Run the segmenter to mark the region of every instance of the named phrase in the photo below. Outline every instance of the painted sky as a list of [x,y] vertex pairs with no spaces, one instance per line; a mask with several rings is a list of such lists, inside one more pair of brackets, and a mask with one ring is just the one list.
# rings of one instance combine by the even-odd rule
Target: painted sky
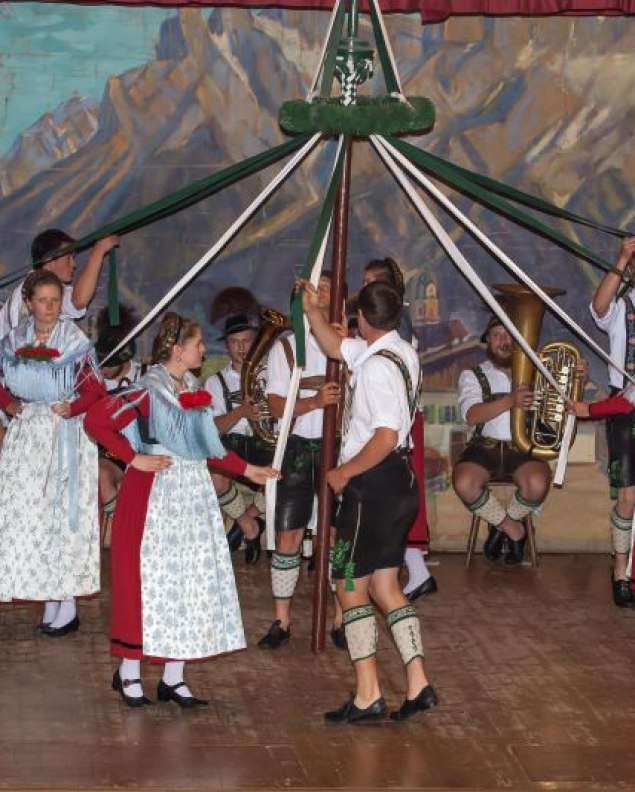
[[119,74],[151,59],[161,22],[175,11],[168,9],[111,7],[107,6],[47,5],[36,3],[0,3],[0,156],[9,149],[17,135],[36,122],[41,115],[73,96],[101,98],[106,80],[110,75]]

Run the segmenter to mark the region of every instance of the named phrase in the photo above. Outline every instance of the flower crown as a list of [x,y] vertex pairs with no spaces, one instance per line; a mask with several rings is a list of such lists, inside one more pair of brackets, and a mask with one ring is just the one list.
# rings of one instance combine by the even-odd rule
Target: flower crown
[[61,356],[60,350],[44,345],[32,344],[28,344],[15,350],[15,356],[27,360],[32,360],[40,362],[50,362]]

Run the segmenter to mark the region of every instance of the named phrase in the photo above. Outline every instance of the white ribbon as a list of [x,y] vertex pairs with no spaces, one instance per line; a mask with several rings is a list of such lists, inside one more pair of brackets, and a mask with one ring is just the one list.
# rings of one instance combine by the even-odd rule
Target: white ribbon
[[157,304],[102,361],[101,366],[105,365],[109,359],[147,327],[161,311],[165,309],[198,275],[218,254],[241,229],[255,212],[259,209],[278,188],[291,172],[297,168],[302,161],[315,146],[322,136],[316,133],[292,158],[259,194],[220,238],[161,299]]

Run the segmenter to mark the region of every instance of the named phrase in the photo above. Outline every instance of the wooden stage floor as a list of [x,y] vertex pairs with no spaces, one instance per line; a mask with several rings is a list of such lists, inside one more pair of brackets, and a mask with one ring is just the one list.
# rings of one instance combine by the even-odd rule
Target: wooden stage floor
[[[108,593],[81,606],[81,630],[58,641],[35,635],[34,625],[39,614],[32,605],[3,606],[0,615],[0,789],[277,790],[281,789],[590,790],[635,789],[635,611],[618,610],[609,600],[609,559],[598,556],[542,556],[540,568],[509,571],[488,567],[479,555],[468,572],[462,556],[441,555],[434,570],[441,590],[420,605],[429,674],[440,698],[440,708],[409,723],[335,727],[323,724],[322,711],[342,703],[353,681],[346,654],[330,647],[319,657],[309,653],[309,575],[303,568],[292,641],[277,653],[259,651],[254,645],[272,619],[265,559],[253,570],[236,561],[249,650],[190,667],[189,679],[195,692],[212,700],[208,709],[185,713],[169,703],[142,711],[128,710],[109,687],[114,664],[106,640]],[[381,628],[379,656],[385,695],[392,706],[402,700],[402,672],[385,629]],[[145,667],[146,692],[153,696],[160,668]]]

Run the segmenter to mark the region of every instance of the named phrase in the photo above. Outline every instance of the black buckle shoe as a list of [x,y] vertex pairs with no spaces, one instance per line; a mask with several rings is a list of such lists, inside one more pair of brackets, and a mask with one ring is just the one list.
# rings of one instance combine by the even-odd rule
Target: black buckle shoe
[[172,686],[167,685],[163,680],[160,680],[157,689],[157,699],[161,702],[168,702],[172,701],[182,708],[187,709],[192,709],[207,706],[209,702],[206,700],[200,699],[193,696],[184,696],[176,692],[179,688],[187,685],[182,681]]
[[261,518],[257,518],[259,532],[257,536],[251,539],[245,539],[245,563],[249,565],[258,563],[262,552],[261,537],[265,529],[265,522]]
[[266,635],[258,641],[257,645],[259,649],[266,649],[275,650],[288,643],[290,636],[290,627],[286,629],[282,628],[280,620],[276,620],[271,625]]
[[348,647],[347,640],[344,627],[341,625],[337,627],[333,626],[330,632],[330,636],[333,644],[336,648],[340,650],[347,651]]
[[489,534],[483,545],[482,551],[485,558],[491,562],[496,562],[500,557],[502,552],[504,539],[505,538],[503,532],[499,530],[496,527],[489,525]]
[[517,540],[514,540],[507,536],[508,551],[505,556],[504,563],[507,566],[513,566],[520,565],[524,558],[524,554],[527,537],[526,532],[523,537]]
[[434,577],[430,576],[422,583],[405,596],[409,602],[413,602],[421,597],[435,593],[438,591],[438,586]]
[[616,580],[611,572],[613,602],[617,606],[622,608],[632,606],[635,601],[630,586],[630,581],[623,579]]
[[143,695],[139,697],[135,696],[130,696],[125,693],[125,688],[126,688],[134,684],[141,684],[141,679],[131,680],[122,680],[120,675],[119,668],[114,673],[112,681],[112,689],[119,693],[123,701],[128,707],[135,708],[140,708],[146,706],[150,706],[155,703]]
[[238,523],[235,522],[225,536],[227,540],[230,552],[233,553],[237,551],[241,546],[244,534]]
[[327,722],[335,724],[353,724],[376,723],[386,719],[387,711],[386,703],[383,697],[379,698],[369,706],[363,709],[357,707],[354,703],[354,696],[351,696],[339,709],[324,713],[324,718]]
[[438,703],[438,698],[432,686],[428,685],[421,690],[416,698],[411,700],[406,698],[398,710],[390,714],[391,719],[397,721],[403,721],[408,719],[417,713],[432,709],[436,707]]
[[49,625],[42,628],[42,633],[50,637],[57,638],[63,637],[69,633],[78,631],[80,624],[79,617],[76,615],[73,619],[66,624],[58,628],[54,628]]

